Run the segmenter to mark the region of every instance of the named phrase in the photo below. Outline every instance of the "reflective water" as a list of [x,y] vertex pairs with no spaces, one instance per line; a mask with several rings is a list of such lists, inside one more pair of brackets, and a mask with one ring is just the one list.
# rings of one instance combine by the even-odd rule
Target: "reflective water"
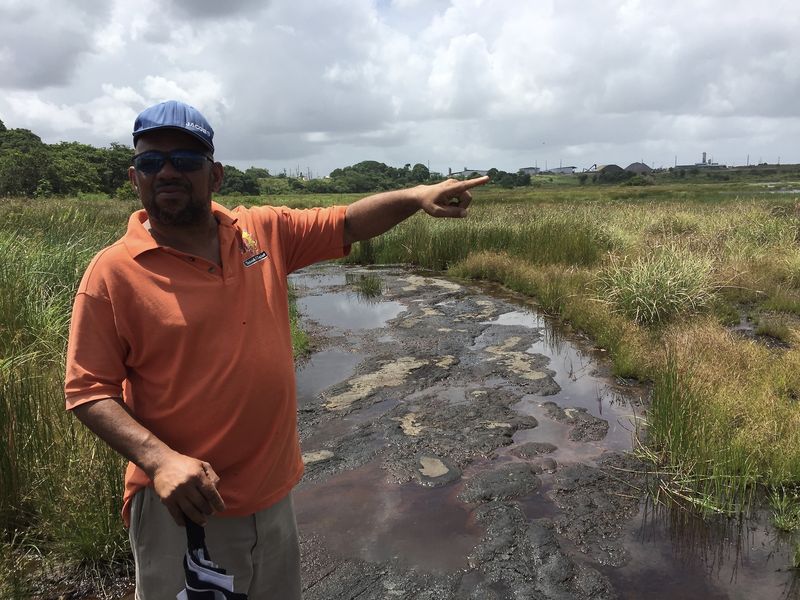
[[290,275],[289,281],[292,286],[313,288],[317,289],[325,287],[343,286],[346,282],[345,272],[325,272],[317,270],[303,270]]
[[352,292],[334,292],[323,295],[301,297],[296,302],[301,315],[325,326],[354,330],[378,328],[384,326],[386,322],[396,317],[406,310],[404,305],[395,301],[367,301],[357,294]]
[[297,396],[298,405],[302,407],[315,400],[319,393],[325,389],[350,377],[353,373],[355,368],[365,355],[348,352],[338,349],[327,349],[311,355],[296,372]]
[[716,522],[706,522],[681,509],[654,508],[643,500],[638,516],[627,525],[625,531],[625,545],[631,557],[627,564],[617,569],[603,569],[623,599],[636,600],[642,598],[665,600],[677,598],[689,600],[787,600],[800,597],[800,590],[793,572],[789,568],[793,548],[790,540],[782,540],[768,524],[768,515],[762,514],[749,520],[723,519]]
[[[647,392],[642,388],[618,385],[613,380],[599,372],[597,352],[569,341],[555,329],[549,321],[531,310],[518,310],[502,314],[490,321],[483,322],[493,327],[504,326],[521,326],[544,332],[541,339],[525,350],[531,354],[549,357],[548,369],[555,372],[554,379],[561,389],[558,394],[544,398],[537,396],[526,396],[514,408],[520,412],[537,418],[539,425],[535,430],[516,433],[515,442],[523,443],[531,440],[550,442],[559,447],[558,454],[553,457],[562,462],[592,459],[607,450],[630,450],[633,445],[634,434],[641,415],[637,413],[636,407],[641,404]],[[591,415],[608,421],[609,429],[604,439],[598,442],[573,442],[568,439],[569,426],[549,419],[541,405],[544,401],[553,401],[563,408],[585,408]]]
[[460,486],[454,485],[436,489],[425,488],[413,483],[398,485],[387,480],[379,459],[358,469],[337,474],[320,486],[310,486],[294,492],[298,527],[324,540],[328,549],[344,557],[372,561],[396,561],[407,567],[414,567],[430,572],[448,573],[468,568],[466,556],[480,541],[483,531],[473,520],[469,506],[455,499]]

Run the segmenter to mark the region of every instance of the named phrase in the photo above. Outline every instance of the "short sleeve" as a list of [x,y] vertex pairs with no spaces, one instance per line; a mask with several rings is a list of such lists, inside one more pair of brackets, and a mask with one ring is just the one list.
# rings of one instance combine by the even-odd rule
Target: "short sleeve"
[[126,375],[125,361],[126,349],[117,332],[112,305],[108,300],[96,298],[86,293],[78,293],[74,302],[66,361],[66,379],[65,384],[66,408],[70,410],[84,403],[111,397],[122,397],[122,388]]
[[299,209],[264,207],[253,209],[254,217],[258,218],[258,210],[273,210],[278,219],[278,228],[287,274],[319,261],[340,258],[348,254],[351,246],[344,246],[344,229],[347,206],[335,206],[323,208]]

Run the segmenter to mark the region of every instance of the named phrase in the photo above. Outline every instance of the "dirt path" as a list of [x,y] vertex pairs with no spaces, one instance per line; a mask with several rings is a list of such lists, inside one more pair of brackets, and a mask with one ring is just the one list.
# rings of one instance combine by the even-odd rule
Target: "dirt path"
[[[706,534],[688,553],[680,541],[689,538],[668,519],[643,519],[641,466],[629,454],[635,415],[642,413],[642,391],[611,380],[597,351],[556,334],[544,320],[518,303],[437,277],[425,277],[399,269],[373,271],[327,266],[309,269],[293,277],[305,323],[317,341],[318,352],[298,368],[299,423],[307,474],[294,495],[302,541],[304,597],[308,600],[409,598],[522,599],[699,598],[792,598],[787,550],[776,552],[763,541],[770,533],[758,522],[736,535],[749,548],[732,559],[708,559],[709,548],[729,552],[732,536]],[[350,280],[379,274],[384,288],[378,302],[359,298]]]

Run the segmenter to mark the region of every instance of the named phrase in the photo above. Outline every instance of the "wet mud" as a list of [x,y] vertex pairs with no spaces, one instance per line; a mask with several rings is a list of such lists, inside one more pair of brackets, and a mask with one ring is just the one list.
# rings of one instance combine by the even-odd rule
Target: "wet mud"
[[[765,519],[717,527],[659,513],[646,505],[644,467],[630,453],[636,428],[647,404],[647,390],[610,377],[602,353],[583,340],[561,334],[521,301],[490,289],[464,285],[443,278],[394,268],[367,270],[330,265],[313,267],[291,277],[305,329],[311,333],[316,352],[298,365],[298,418],[306,473],[294,496],[301,541],[304,598],[308,600],[409,598],[462,599],[769,598],[795,598],[789,545],[778,544]],[[382,279],[382,294],[375,299],[361,296],[351,282],[364,272]]]

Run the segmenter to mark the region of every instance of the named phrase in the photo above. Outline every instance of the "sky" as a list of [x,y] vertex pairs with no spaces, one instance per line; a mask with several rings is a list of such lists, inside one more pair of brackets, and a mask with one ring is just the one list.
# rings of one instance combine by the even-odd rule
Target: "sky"
[[582,170],[597,164],[643,162],[657,168],[699,162],[703,152],[718,164],[800,163],[800,1],[786,0],[409,0],[0,0],[0,118],[8,128],[29,128],[46,142],[77,141],[103,147],[115,141],[131,145],[131,129],[137,114],[152,103],[180,99],[200,109],[215,129],[216,159],[231,165],[324,176],[335,168],[373,159],[396,167],[421,163],[439,173],[472,169],[572,166]]

